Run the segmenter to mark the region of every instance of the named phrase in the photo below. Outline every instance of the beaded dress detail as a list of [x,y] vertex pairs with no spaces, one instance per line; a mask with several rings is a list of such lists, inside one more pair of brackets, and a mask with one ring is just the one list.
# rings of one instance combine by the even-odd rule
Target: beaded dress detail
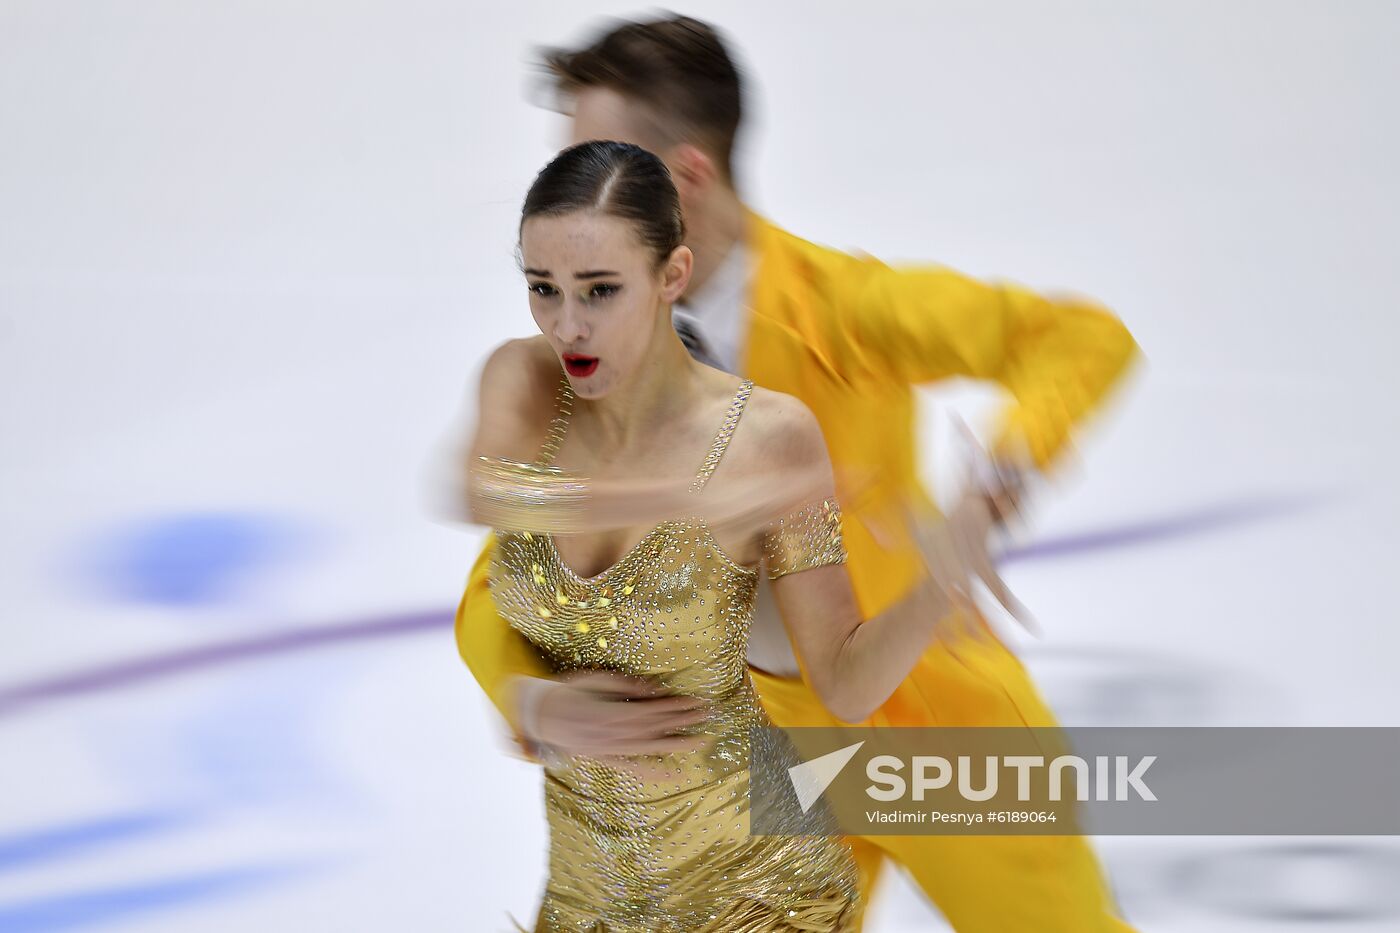
[[[666,776],[642,777],[593,759],[577,758],[545,766],[545,800],[550,839],[547,879],[534,933],[849,933],[857,928],[860,912],[856,865],[845,841],[836,835],[750,835],[749,828],[750,729],[770,724],[747,673],[746,650],[760,570],[736,563],[722,552],[703,519],[686,518],[660,522],[615,564],[595,575],[583,578],[564,563],[550,534],[498,530],[488,580],[500,615],[533,644],[556,672],[598,669],[651,678],[667,690],[711,699],[713,718],[691,730],[712,737],[702,750],[648,759],[666,769]],[[770,578],[844,560],[839,506],[830,498],[791,513],[764,538],[764,565]],[[720,462],[753,387],[744,380],[690,488],[698,494]],[[548,467],[567,429],[573,398],[566,376],[561,380],[560,409],[536,464]]]

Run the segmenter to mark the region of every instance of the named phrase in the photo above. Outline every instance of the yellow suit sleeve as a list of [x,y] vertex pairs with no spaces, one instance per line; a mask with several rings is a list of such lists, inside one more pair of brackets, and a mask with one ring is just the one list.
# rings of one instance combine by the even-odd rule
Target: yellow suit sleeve
[[489,534],[472,568],[455,618],[454,629],[459,654],[492,702],[519,737],[518,727],[507,691],[513,676],[551,677],[552,672],[537,650],[499,615],[489,589],[488,580],[489,563],[494,555],[495,537]]
[[842,331],[857,342],[869,365],[882,367],[907,383],[924,383],[952,376],[995,380],[1015,398],[1003,414],[993,448],[997,454],[1015,455],[1023,451],[1042,469],[1066,446],[1072,427],[1103,400],[1139,355],[1137,344],[1125,326],[1107,309],[1086,299],[1051,299],[1012,284],[986,283],[942,267],[891,267],[869,257],[856,258],[834,307]]

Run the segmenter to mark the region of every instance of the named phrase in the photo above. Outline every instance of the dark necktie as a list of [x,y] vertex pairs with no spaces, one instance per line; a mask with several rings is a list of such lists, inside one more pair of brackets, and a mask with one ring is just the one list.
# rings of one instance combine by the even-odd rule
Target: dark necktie
[[673,324],[678,335],[687,349],[696,360],[712,367],[721,368],[718,363],[711,355],[707,346],[699,333],[690,322],[683,318],[678,318],[673,319]]

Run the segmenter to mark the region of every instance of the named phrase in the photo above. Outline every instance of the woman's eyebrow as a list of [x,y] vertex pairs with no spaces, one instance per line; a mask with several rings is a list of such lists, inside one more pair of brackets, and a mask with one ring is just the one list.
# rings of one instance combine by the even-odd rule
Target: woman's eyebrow
[[[590,270],[574,273],[575,279],[587,279],[614,276],[620,276],[619,272],[608,270]],[[545,278],[551,278],[551,274],[548,270],[544,270],[531,268],[524,268],[524,273],[528,275],[533,275]]]

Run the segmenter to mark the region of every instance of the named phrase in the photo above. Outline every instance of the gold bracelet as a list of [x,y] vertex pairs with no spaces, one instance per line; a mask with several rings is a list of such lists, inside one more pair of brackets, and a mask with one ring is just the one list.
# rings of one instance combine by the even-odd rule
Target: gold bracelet
[[569,534],[584,530],[584,518],[588,497],[587,477],[557,467],[480,455],[471,467],[472,483],[476,490],[475,519],[498,530]]

